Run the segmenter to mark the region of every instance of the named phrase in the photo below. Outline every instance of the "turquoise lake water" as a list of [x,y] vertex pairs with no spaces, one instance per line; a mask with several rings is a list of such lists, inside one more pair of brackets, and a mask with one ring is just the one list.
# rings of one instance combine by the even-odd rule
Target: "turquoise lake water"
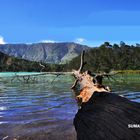
[[20,75],[18,76],[23,75],[30,74],[31,75],[36,74],[40,74],[40,72],[0,72],[0,77],[11,77],[16,75]]
[[[41,139],[41,140],[45,139],[54,140],[52,139],[59,140],[63,139],[66,140],[75,140],[75,135],[76,137],[75,131],[73,125],[73,119],[78,109],[77,103],[76,103],[74,94],[70,88],[73,82],[73,78],[69,75],[65,75],[57,77],[57,79],[55,75],[47,75],[37,76],[27,81],[27,78],[23,79],[24,78],[14,78],[12,77],[15,73],[4,73],[0,73],[0,139],[13,140],[14,138],[18,140],[36,140]],[[115,93],[122,95],[127,98],[136,102],[140,102],[140,82],[133,80],[128,82],[113,82],[106,81],[105,83],[110,86]],[[16,73],[18,75],[37,74],[39,73]]]

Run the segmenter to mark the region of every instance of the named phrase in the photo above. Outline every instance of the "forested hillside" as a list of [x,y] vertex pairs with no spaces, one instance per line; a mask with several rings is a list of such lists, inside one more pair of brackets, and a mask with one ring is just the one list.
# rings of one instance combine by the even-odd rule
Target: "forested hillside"
[[12,57],[0,52],[0,69],[1,73],[3,70],[3,72],[8,71],[12,71],[16,72],[21,71],[26,71],[30,72],[35,71],[39,72],[42,71],[62,71],[63,65],[53,64],[48,64],[42,63],[31,61],[26,60],[17,58],[16,57]]
[[[85,57],[87,64],[84,68],[93,71],[103,71],[108,72],[112,70],[140,70],[140,48],[137,44],[137,46],[131,46],[127,45],[123,42],[121,42],[119,46],[118,44],[111,45],[107,42],[104,43],[104,44],[99,47],[90,49],[86,54]],[[78,67],[78,65],[80,62],[80,56],[79,56],[75,58],[72,61],[66,65],[65,69],[67,70],[71,70]]]

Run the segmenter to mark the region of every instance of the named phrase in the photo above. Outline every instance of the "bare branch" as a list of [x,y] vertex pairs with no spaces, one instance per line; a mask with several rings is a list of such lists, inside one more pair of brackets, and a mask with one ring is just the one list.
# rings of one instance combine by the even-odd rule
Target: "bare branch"
[[45,68],[45,66],[43,64],[39,63],[40,66],[42,67],[40,71],[41,73]]
[[107,76],[113,76],[121,73],[123,72],[118,72],[114,73],[101,73],[95,75]]
[[73,72],[74,76],[76,79],[73,84],[71,88],[72,89],[74,89],[76,86],[78,82],[79,81],[78,76],[82,71],[83,68],[86,63],[85,61],[84,63],[84,57],[85,51],[83,50],[81,54],[81,61],[80,66],[77,72],[75,69]]
[[104,77],[107,77],[110,82],[110,79],[112,79],[117,82],[118,81],[114,78],[113,77],[113,76],[118,74],[122,72],[118,72],[116,73],[99,73],[95,74],[94,79],[95,77],[95,79],[98,84],[102,84],[102,81]]
[[53,84],[53,83],[56,79],[57,78],[62,75],[60,74],[56,74],[56,77],[52,80],[51,84]]
[[78,80],[77,78],[74,82],[74,83],[71,88],[72,89],[74,89],[76,87]]
[[86,63],[84,61],[84,57],[85,51],[83,50],[81,54],[81,62],[80,67],[78,71],[81,72],[83,68]]

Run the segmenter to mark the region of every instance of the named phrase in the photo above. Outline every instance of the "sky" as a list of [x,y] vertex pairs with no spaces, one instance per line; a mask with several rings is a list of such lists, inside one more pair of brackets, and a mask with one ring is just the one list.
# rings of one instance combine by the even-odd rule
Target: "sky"
[[140,0],[0,0],[0,44],[11,43],[27,43],[50,42],[74,42],[91,46],[100,46],[103,42],[108,41],[112,43],[118,43],[121,41],[131,44],[140,43]]

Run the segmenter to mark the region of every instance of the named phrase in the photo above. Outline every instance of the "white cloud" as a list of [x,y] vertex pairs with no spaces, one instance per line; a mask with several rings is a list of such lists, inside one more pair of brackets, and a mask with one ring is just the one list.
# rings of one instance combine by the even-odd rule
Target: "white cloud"
[[5,42],[3,37],[1,35],[0,38],[0,44],[6,44],[6,42]]
[[74,41],[77,43],[83,43],[87,40],[83,38],[82,38],[78,38]]
[[57,41],[51,40],[43,40],[39,42],[43,43],[55,43]]

